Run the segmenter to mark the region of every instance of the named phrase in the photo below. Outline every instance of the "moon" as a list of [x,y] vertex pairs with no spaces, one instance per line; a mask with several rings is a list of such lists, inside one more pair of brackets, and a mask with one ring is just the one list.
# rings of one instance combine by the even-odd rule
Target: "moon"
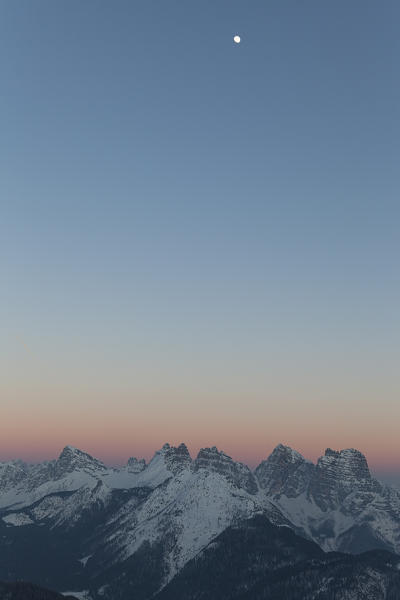
[[234,42],[237,44],[239,44],[241,41],[241,39],[239,35],[235,35],[233,38]]

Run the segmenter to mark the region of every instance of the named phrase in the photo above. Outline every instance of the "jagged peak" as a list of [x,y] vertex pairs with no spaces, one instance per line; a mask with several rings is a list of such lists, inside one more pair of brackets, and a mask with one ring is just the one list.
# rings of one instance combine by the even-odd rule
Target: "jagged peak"
[[91,458],[94,458],[85,452],[71,445],[66,445],[61,452],[59,456],[59,459],[65,456],[87,456]]
[[289,446],[279,443],[273,450],[269,457],[277,455],[284,455],[289,458],[292,462],[296,462],[300,460],[305,461],[306,459],[297,451],[293,449]]
[[366,456],[358,449],[352,447],[339,450],[335,450],[328,447],[325,451],[325,455],[330,456],[334,456],[338,457],[344,455],[352,455],[364,457]]
[[289,446],[279,443],[272,451],[266,459],[262,460],[255,470],[256,473],[269,465],[297,464],[304,463],[313,464],[306,459],[297,451],[293,449]]
[[66,445],[64,448],[64,450],[68,450],[74,452],[82,452],[81,450],[76,447],[72,445]]
[[190,456],[188,449],[185,443],[181,442],[178,446],[174,446],[167,442],[165,443],[164,443],[161,449],[157,451],[156,451],[155,455],[160,454],[165,454],[171,452],[182,452],[186,453]]
[[360,450],[353,448],[348,448],[346,449],[342,449],[339,454],[342,456],[354,456],[365,459],[366,460],[365,454],[360,451]]
[[188,449],[185,443],[183,443],[183,442],[179,444],[178,449],[183,449],[187,451],[189,453]]
[[311,473],[315,466],[298,452],[290,447],[282,444],[278,444],[267,458],[260,463],[255,470],[255,475],[259,483],[260,487],[270,494],[284,494],[290,497],[295,497],[302,493],[306,490]]
[[192,460],[189,452],[187,446],[182,442],[178,447],[170,446],[165,455],[165,459],[166,465],[169,470],[175,474],[185,469],[190,467]]
[[336,450],[332,450],[331,448],[327,448],[325,451],[325,452],[324,456],[328,456],[335,457],[335,458],[339,457],[340,453],[340,452]]
[[55,463],[55,468],[57,472],[64,471],[68,471],[76,467],[83,468],[87,466],[106,469],[105,465],[99,460],[87,453],[71,445],[68,445],[64,447]]
[[216,446],[205,448],[200,449],[196,459],[193,463],[193,470],[196,471],[203,469],[209,472],[213,472],[222,475],[239,487],[244,487],[250,493],[256,493],[258,488],[254,476],[247,465],[234,461],[234,459],[222,451],[219,451]]
[[287,450],[292,451],[292,448],[290,446],[280,443],[279,443],[275,446],[274,450]]
[[166,454],[171,447],[171,445],[167,442],[163,444],[163,445],[160,449],[156,450],[150,462],[152,462],[156,457],[161,455],[162,456]]
[[138,473],[142,471],[146,468],[146,460],[143,458],[139,459],[135,457],[130,457],[127,462],[127,466],[130,472]]
[[331,448],[327,448],[324,455],[318,461],[319,463],[323,463],[327,460],[331,460],[334,462],[353,462],[361,464],[368,468],[367,460],[364,454],[360,451],[358,449],[352,448],[343,449],[339,451],[337,450],[332,450]]
[[186,444],[182,443],[177,446],[173,446],[169,443],[165,443],[160,450],[156,452],[151,462],[151,463],[158,457],[162,457],[165,463],[166,468],[174,474],[176,474],[182,470],[189,467],[192,461],[191,457]]
[[310,495],[324,511],[335,506],[339,503],[342,503],[347,496],[353,492],[370,492],[379,489],[379,485],[371,476],[366,458],[359,450],[352,448],[344,449],[339,451],[327,448],[324,455],[318,459],[316,469],[313,477],[310,483]]
[[200,449],[196,458],[196,460],[203,457],[207,456],[211,458],[212,457],[222,457],[230,461],[233,461],[232,457],[231,457],[227,454],[225,452],[218,450],[217,446],[214,446],[210,447],[205,447]]

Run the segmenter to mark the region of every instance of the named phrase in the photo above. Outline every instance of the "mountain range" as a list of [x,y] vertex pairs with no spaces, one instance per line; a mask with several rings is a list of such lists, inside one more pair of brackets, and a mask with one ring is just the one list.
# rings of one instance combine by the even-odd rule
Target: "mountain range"
[[[151,598],[213,598],[212,589],[205,594],[182,584],[191,572],[192,581],[206,581],[205,566],[218,560],[222,581],[231,579],[226,567],[223,575],[221,556],[231,553],[234,562],[235,548],[241,547],[243,583],[238,586],[243,592],[256,582],[261,590],[270,589],[270,596],[255,595],[263,593],[254,589],[251,596],[230,595],[240,598],[282,597],[282,581],[277,574],[280,569],[291,569],[293,589],[314,585],[315,590],[304,588],[302,598],[323,588],[323,581],[330,573],[347,594],[349,573],[364,587],[378,586],[386,595],[381,598],[400,598],[398,571],[400,548],[400,491],[373,479],[364,455],[355,449],[336,451],[328,449],[315,465],[287,446],[280,445],[253,471],[214,447],[202,449],[193,461],[184,443],[177,447],[165,444],[148,463],[131,457],[123,468],[110,468],[88,454],[67,445],[56,460],[30,465],[18,460],[0,463],[0,581],[26,580],[81,598],[147,600]],[[260,554],[253,554],[257,544],[263,547],[267,557],[260,568]],[[359,598],[353,596],[325,596],[329,598]],[[214,597],[224,598],[220,590]]]

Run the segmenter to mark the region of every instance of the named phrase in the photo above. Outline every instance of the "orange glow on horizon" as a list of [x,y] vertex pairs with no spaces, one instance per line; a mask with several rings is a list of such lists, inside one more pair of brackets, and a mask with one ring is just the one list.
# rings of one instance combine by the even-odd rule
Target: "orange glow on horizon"
[[367,412],[363,422],[354,427],[354,419],[359,417],[356,406],[348,408],[345,419],[335,405],[309,407],[306,403],[295,405],[290,413],[280,400],[254,401],[250,410],[244,410],[243,404],[233,399],[230,404],[214,402],[212,398],[196,399],[187,403],[183,397],[167,398],[163,403],[147,397],[140,401],[126,397],[120,398],[121,407],[115,408],[108,398],[100,396],[84,403],[77,400],[73,403],[59,394],[57,404],[51,403],[53,394],[40,394],[41,406],[33,396],[28,420],[26,403],[20,400],[10,406],[0,425],[0,460],[19,458],[33,462],[57,457],[64,446],[69,444],[78,447],[109,464],[122,465],[131,456],[144,457],[148,461],[165,442],[175,445],[185,442],[194,458],[201,447],[216,446],[235,459],[253,467],[268,456],[277,444],[282,443],[291,447],[313,462],[329,447],[335,449],[356,448],[366,455],[370,467],[374,470],[399,470],[400,444],[396,419],[380,425]]
[[167,442],[174,446],[178,445],[182,442],[186,444],[193,459],[202,447],[216,446],[237,461],[247,464],[251,468],[255,468],[260,462],[268,457],[278,443],[282,443],[289,446],[314,463],[324,454],[326,447],[331,447],[337,450],[354,447],[364,453],[372,471],[399,472],[398,449],[390,446],[385,447],[372,443],[366,448],[356,444],[323,444],[319,446],[303,443],[292,443],[286,439],[276,439],[268,441],[254,440],[247,444],[228,440],[206,437],[203,444],[196,440],[191,441],[177,436],[156,439],[155,435],[146,441],[142,439],[131,440],[119,438],[115,443],[110,437],[106,441],[97,439],[93,436],[75,436],[67,436],[61,445],[58,439],[44,440],[27,440],[23,443],[6,444],[3,438],[0,447],[0,462],[18,458],[30,462],[37,462],[57,458],[65,445],[72,445],[90,454],[111,466],[120,466],[126,463],[129,457],[145,458],[147,462],[153,457],[155,452]]

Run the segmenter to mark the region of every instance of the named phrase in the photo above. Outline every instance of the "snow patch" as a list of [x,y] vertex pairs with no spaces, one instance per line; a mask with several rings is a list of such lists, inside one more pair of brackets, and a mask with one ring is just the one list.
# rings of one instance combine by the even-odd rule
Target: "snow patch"
[[6,516],[2,519],[6,524],[14,526],[21,526],[33,524],[34,522],[29,516],[23,513],[14,513]]
[[74,597],[78,600],[92,600],[92,598],[90,595],[88,590],[85,590],[81,591],[72,591],[62,592],[62,595],[67,596],[72,596]]

